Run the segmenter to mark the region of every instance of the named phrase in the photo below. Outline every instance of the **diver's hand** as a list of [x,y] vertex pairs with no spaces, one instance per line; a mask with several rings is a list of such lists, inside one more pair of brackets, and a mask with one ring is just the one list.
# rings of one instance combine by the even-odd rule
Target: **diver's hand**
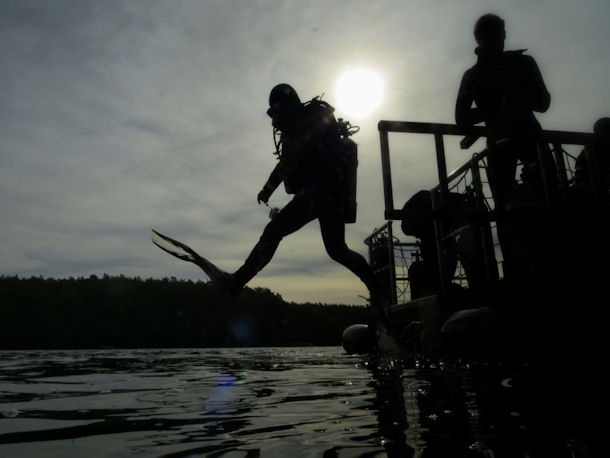
[[257,200],[259,204],[262,202],[266,204],[267,204],[271,194],[271,193],[266,186],[258,193],[257,198]]

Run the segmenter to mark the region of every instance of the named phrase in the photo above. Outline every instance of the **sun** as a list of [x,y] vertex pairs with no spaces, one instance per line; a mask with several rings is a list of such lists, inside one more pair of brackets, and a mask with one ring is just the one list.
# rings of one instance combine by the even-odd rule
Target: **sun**
[[383,98],[384,81],[376,72],[363,68],[358,68],[346,72],[339,78],[336,85],[337,103],[337,108],[345,114],[355,118],[362,118],[373,112],[381,103]]

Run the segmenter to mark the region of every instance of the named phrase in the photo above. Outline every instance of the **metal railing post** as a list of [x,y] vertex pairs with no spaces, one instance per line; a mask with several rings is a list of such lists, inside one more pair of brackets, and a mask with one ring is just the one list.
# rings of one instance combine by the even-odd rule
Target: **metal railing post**
[[441,288],[441,292],[446,292],[445,276],[446,270],[445,262],[443,254],[443,248],[444,244],[441,240],[444,236],[444,228],[447,214],[448,190],[447,174],[443,135],[438,133],[434,133],[437,162],[440,190],[440,200],[433,192],[432,199],[433,211],[435,215],[434,221],[437,249],[437,259],[439,270]]
[[380,125],[379,129],[380,135],[381,163],[382,167],[382,175],[385,206],[385,211],[384,215],[386,219],[390,219],[390,214],[393,210],[394,206],[393,200],[392,181],[390,160],[388,130],[383,130]]
[[[479,221],[478,231],[481,237],[483,252],[483,257],[485,265],[486,275],[489,280],[497,280],[499,276],[493,246],[493,239],[491,235],[490,220]],[[478,215],[483,215],[484,207],[484,200],[482,183],[478,160],[475,155],[472,160],[471,169],[473,184],[475,195],[475,207]]]
[[[537,150],[538,162],[542,181],[545,200],[548,211],[552,211],[555,207],[555,197],[551,191],[551,177],[549,176],[549,172],[553,172],[553,171],[549,162],[550,151],[547,144],[543,140],[539,139],[537,142]],[[557,180],[552,181],[554,184]]]
[[588,177],[591,187],[595,208],[600,211],[601,205],[601,183],[596,152],[594,142],[592,142],[585,146],[584,152],[587,165]]
[[388,221],[388,254],[390,275],[391,281],[390,280],[391,290],[391,304],[397,304],[396,281],[395,256],[394,253],[394,244],[392,226],[392,221]]

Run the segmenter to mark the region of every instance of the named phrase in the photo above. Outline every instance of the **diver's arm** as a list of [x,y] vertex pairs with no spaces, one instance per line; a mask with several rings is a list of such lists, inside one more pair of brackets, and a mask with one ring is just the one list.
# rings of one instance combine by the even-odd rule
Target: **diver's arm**
[[259,204],[262,202],[267,203],[270,197],[280,184],[283,180],[283,164],[281,160],[279,161],[271,173],[269,177],[262,190],[257,194],[257,200]]

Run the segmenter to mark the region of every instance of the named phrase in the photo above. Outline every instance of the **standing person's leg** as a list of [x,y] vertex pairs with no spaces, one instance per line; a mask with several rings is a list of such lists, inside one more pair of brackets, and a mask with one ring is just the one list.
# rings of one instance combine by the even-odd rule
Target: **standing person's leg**
[[242,266],[233,274],[234,284],[234,289],[238,290],[242,288],[261,270],[269,263],[278,247],[281,240],[286,236],[298,230],[316,217],[315,209],[312,203],[308,201],[305,197],[297,195],[294,199],[285,206],[266,226],[259,240]]
[[496,146],[493,152],[494,156],[488,169],[488,177],[497,216],[497,231],[503,258],[503,269],[505,277],[518,277],[522,268],[519,261],[522,257],[521,252],[523,248],[517,235],[519,231],[518,226],[514,223],[510,209],[511,200],[514,196],[515,182],[515,177],[517,166],[517,154],[519,144],[513,141],[507,141]]

